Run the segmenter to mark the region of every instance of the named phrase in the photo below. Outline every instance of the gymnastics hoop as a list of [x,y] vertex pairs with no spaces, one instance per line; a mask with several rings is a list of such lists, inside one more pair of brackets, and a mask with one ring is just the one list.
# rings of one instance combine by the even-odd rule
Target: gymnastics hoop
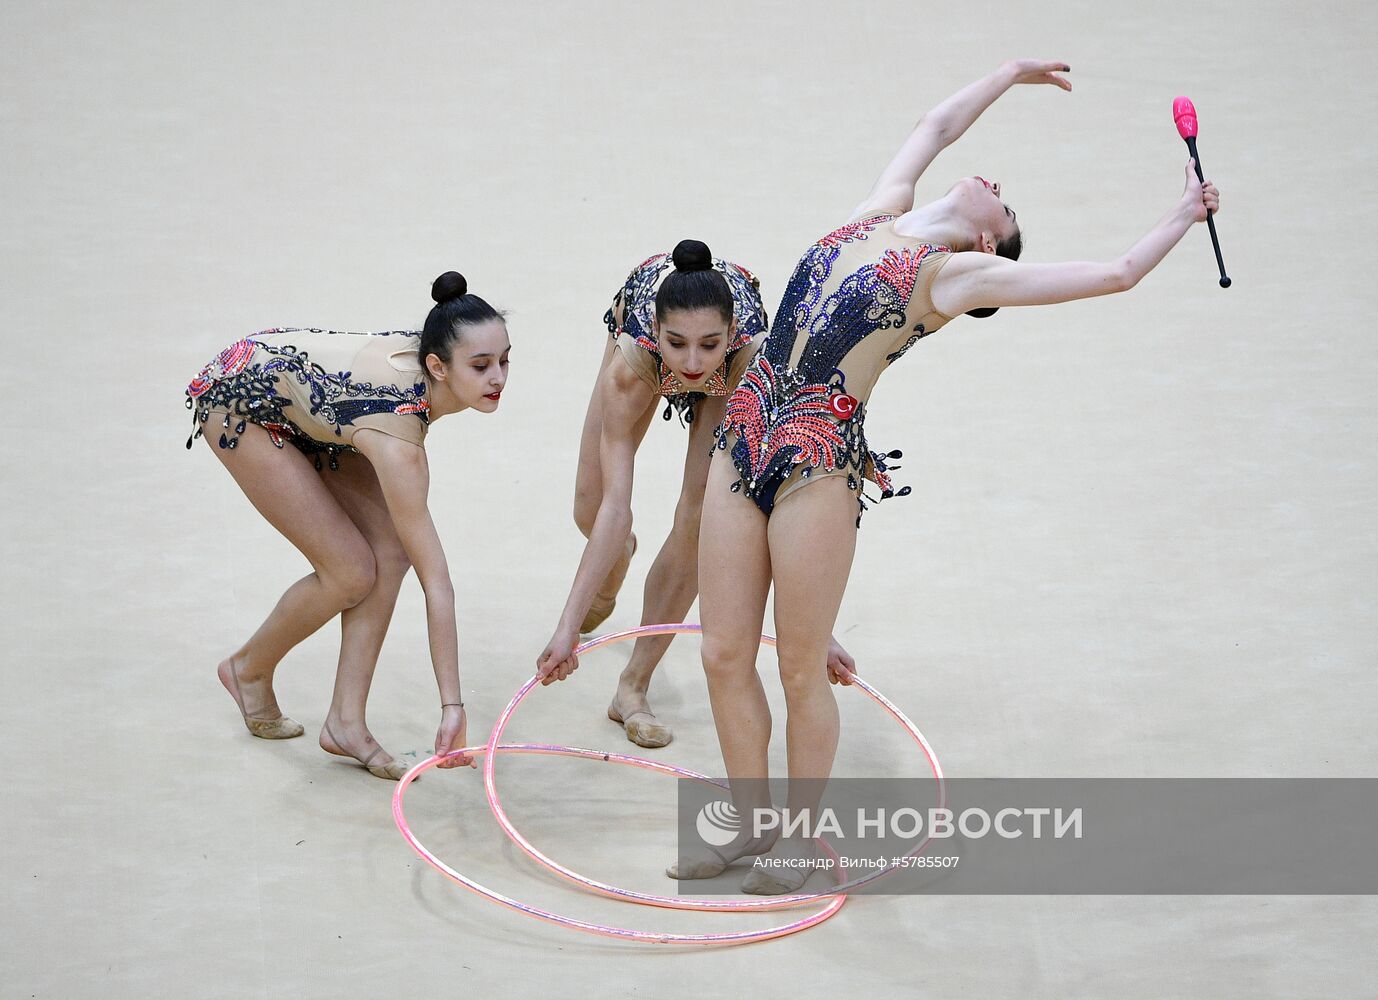
[[744,944],[786,936],[817,925],[835,915],[846,902],[846,895],[836,895],[821,910],[794,922],[753,931],[686,934],[644,931],[599,924],[560,914],[513,899],[483,885],[452,868],[426,848],[411,830],[403,811],[403,800],[407,787],[425,771],[452,757],[488,755],[490,751],[569,756],[626,764],[724,787],[723,783],[696,772],[644,758],[574,747],[538,744],[514,743],[491,747],[487,745],[468,747],[425,759],[413,767],[402,777],[393,796],[392,809],[394,820],[403,836],[420,857],[445,876],[476,893],[508,908],[555,925],[606,937],[660,944],[690,944],[711,945]]
[[[825,892],[800,893],[745,900],[647,894],[621,888],[587,877],[564,866],[541,852],[515,827],[502,805],[496,788],[495,755],[485,758],[484,780],[489,804],[499,825],[511,840],[533,860],[574,884],[598,894],[628,902],[674,909],[736,912],[780,909],[818,901],[868,884],[902,867],[906,859],[922,853],[932,841],[931,833],[905,855],[850,881],[841,883]],[[946,784],[942,769],[931,747],[917,727],[900,709],[854,673],[852,682],[889,713],[916,742],[926,758],[938,786],[938,808],[947,807]],[[684,623],[643,626],[597,637],[580,645],[574,652],[578,655],[627,639],[651,635],[702,634],[702,626]],[[519,689],[497,720],[490,736],[489,745],[499,744],[516,709],[540,680],[539,675],[532,678]],[[772,647],[777,644],[774,637],[763,633],[760,643]]]
[[[507,816],[495,789],[495,754],[509,752],[567,756],[626,764],[724,788],[726,784],[691,770],[640,757],[551,744],[500,743],[501,736],[516,709],[540,679],[538,674],[520,688],[497,721],[486,745],[457,750],[421,761],[403,776],[393,797],[393,818],[401,833],[420,857],[450,879],[499,904],[556,925],[608,937],[664,944],[742,944],[786,936],[816,925],[834,916],[846,901],[845,891],[891,873],[900,861],[847,884],[841,882],[830,893],[797,894],[749,901],[656,896],[634,892],[589,879],[546,857],[521,835]],[[459,873],[427,849],[411,830],[402,807],[406,789],[418,776],[447,759],[462,755],[485,756],[485,789],[491,809],[509,838],[540,864],[577,885],[623,901],[668,908],[739,912],[773,909],[827,900],[824,908],[797,921],[756,931],[703,934],[678,934],[642,931],[593,923],[539,908],[503,895]],[[938,784],[940,805],[946,805],[946,784],[940,764],[921,732],[893,703],[854,674],[852,682],[890,713],[921,747]],[[577,647],[576,655],[640,635],[701,634],[701,626],[684,623],[644,626],[594,638]],[[929,836],[904,857],[919,854],[931,840]],[[818,843],[837,862],[836,852],[820,837]],[[775,646],[774,636],[762,635],[762,644]]]

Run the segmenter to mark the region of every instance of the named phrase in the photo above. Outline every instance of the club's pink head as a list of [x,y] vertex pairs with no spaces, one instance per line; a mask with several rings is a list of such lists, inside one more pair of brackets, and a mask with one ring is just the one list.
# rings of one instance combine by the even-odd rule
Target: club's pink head
[[1195,137],[1198,131],[1198,126],[1196,110],[1190,99],[1184,96],[1178,96],[1173,103],[1173,116],[1178,131],[1183,139]]

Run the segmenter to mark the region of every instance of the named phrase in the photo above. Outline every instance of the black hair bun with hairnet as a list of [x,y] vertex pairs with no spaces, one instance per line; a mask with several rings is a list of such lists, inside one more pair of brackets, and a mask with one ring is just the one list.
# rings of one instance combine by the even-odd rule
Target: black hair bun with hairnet
[[701,241],[692,239],[680,240],[672,254],[672,260],[676,269],[683,272],[688,272],[708,270],[712,267],[713,259],[709,247]]
[[464,296],[467,292],[467,282],[463,275],[455,271],[447,271],[435,279],[432,288],[432,299],[439,304]]

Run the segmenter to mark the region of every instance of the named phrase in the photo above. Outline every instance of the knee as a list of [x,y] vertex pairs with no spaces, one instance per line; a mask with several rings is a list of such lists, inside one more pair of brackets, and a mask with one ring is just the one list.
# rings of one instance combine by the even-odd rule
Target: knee
[[707,680],[711,684],[734,681],[747,672],[754,670],[756,646],[723,637],[704,635],[702,647],[702,660]]
[[363,602],[372,590],[377,580],[377,568],[372,551],[365,547],[362,551],[354,554],[322,575],[326,585],[334,594],[342,608],[351,608]]
[[590,535],[593,529],[599,507],[601,503],[601,494],[595,494],[591,491],[576,489],[573,514],[576,525],[586,537]]
[[783,690],[787,699],[806,695],[819,689],[827,689],[827,649],[791,648],[780,645],[777,649],[779,674]]
[[413,566],[405,550],[400,547],[393,548],[375,549],[373,553],[376,570],[377,581],[387,581],[394,584],[400,583]]

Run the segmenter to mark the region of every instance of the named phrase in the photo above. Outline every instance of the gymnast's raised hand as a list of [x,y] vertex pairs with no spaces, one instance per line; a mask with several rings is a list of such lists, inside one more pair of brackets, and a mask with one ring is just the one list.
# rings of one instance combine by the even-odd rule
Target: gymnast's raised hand
[[1071,71],[1066,63],[1026,59],[1009,61],[1005,67],[1013,76],[1013,84],[1046,84],[1055,85],[1068,92],[1072,89],[1070,81],[1057,74]]

